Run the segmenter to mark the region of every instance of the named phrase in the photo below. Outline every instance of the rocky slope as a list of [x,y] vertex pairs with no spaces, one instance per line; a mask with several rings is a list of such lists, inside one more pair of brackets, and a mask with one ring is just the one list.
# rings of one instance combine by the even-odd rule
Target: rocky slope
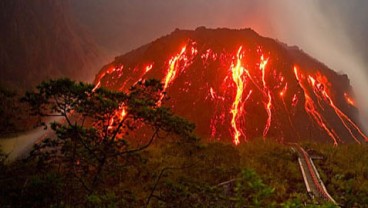
[[223,29],[208,29],[201,27],[194,31],[184,30],[177,30],[170,34],[117,58],[101,70],[96,77],[95,84],[113,89],[125,91],[140,79],[154,78],[162,80],[164,84],[164,89],[171,98],[167,101],[162,101],[163,105],[172,107],[176,113],[194,122],[197,126],[197,132],[200,136],[214,140],[231,140],[236,144],[256,137],[273,138],[280,141],[295,141],[307,139],[330,142],[336,145],[341,143],[356,142],[361,143],[368,140],[366,136],[362,131],[357,118],[358,111],[353,100],[353,94],[348,77],[335,72],[311,57],[296,47],[291,47],[269,38],[262,37],[250,29],[237,30]]

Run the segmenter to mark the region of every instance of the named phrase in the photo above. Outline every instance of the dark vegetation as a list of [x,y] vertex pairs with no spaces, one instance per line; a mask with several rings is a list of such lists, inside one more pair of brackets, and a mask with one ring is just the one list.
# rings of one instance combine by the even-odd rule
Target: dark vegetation
[[[56,133],[36,145],[27,159],[4,165],[4,156],[0,154],[0,207],[303,207],[311,202],[307,196],[295,155],[287,146],[268,140],[256,139],[236,147],[231,144],[215,142],[206,143],[198,139],[193,133],[194,125],[172,113],[170,109],[156,105],[162,94],[162,85],[156,80],[143,81],[132,87],[129,93],[115,92],[104,89],[93,89],[93,86],[64,79],[42,83],[34,92],[27,93],[22,100],[31,106],[32,113],[41,116],[60,116],[64,118],[62,122],[55,122],[50,126]],[[350,177],[355,174],[359,177],[366,177],[366,167],[363,162],[358,164],[350,175],[342,169],[327,164],[346,167],[336,161],[336,155],[347,153],[348,147],[340,150],[319,146],[317,150],[328,158],[318,164],[326,174],[333,173],[345,174],[340,177]],[[344,197],[357,207],[364,201],[350,195],[343,195],[347,190],[343,180],[339,186],[329,175],[328,188],[339,187],[331,194]],[[358,152],[363,154],[364,150],[359,146],[351,157],[359,157]],[[363,185],[353,189],[366,195]],[[328,205],[320,206],[325,207],[334,207]]]
[[319,170],[321,177],[330,193],[333,198],[343,207],[366,207],[368,203],[368,163],[367,165],[368,157],[368,149],[367,145],[350,144],[333,147],[329,145],[324,145],[312,143],[305,145],[317,152],[323,158],[319,160],[315,160],[315,164]]

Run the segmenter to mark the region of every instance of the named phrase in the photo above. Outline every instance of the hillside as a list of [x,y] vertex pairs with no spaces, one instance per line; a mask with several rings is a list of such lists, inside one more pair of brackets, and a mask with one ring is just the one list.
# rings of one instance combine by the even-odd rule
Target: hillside
[[237,144],[256,137],[273,138],[281,142],[299,141],[303,138],[310,138],[314,140],[335,144],[356,142],[361,143],[368,140],[367,136],[362,131],[358,119],[358,110],[355,105],[354,96],[348,77],[337,73],[296,47],[290,47],[278,41],[260,36],[251,29],[234,30],[228,29],[208,29],[201,27],[193,31],[189,30],[177,30],[148,44],[119,57],[102,69],[96,77],[95,82],[98,86],[103,86],[110,89],[126,91],[140,79],[156,78],[164,82],[164,89],[170,97],[168,101],[163,100],[161,104],[173,108],[174,112],[194,122],[197,127],[197,132],[201,137],[213,140],[232,141]]

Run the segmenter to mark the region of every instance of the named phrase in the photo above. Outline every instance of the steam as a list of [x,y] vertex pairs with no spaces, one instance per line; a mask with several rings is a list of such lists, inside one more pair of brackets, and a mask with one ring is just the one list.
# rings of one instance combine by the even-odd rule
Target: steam
[[346,73],[349,77],[356,95],[356,99],[359,106],[361,122],[365,127],[367,132],[367,122],[363,119],[368,113],[368,97],[365,95],[368,88],[366,65],[361,54],[363,51],[357,47],[352,39],[351,29],[348,24],[352,21],[348,17],[344,17],[340,7],[323,4],[322,1],[302,1],[284,0],[282,1],[271,1],[268,7],[274,18],[271,18],[272,25],[274,26],[274,31],[263,31],[269,34],[278,37],[285,42],[295,44],[336,71],[342,73]]
[[[223,27],[232,28],[252,28],[262,35],[278,39],[290,45],[297,45],[309,54],[324,63],[337,72],[346,73],[350,79],[362,114],[368,115],[368,98],[364,92],[368,87],[367,74],[366,70],[368,57],[367,43],[368,29],[366,22],[368,15],[364,9],[368,7],[368,1],[362,0],[349,1],[341,0],[314,0],[306,1],[284,0],[261,0],[257,1],[245,0],[234,0],[230,1],[222,0],[157,0],[153,1],[141,0],[107,0],[102,3],[98,0],[91,0],[87,3],[83,1],[73,1],[74,6],[80,18],[95,34],[101,44],[107,46],[114,56],[119,55],[149,42],[164,34],[168,34],[176,28],[185,29],[193,29],[199,26],[205,26],[211,28]],[[363,122],[367,125],[367,121]]]

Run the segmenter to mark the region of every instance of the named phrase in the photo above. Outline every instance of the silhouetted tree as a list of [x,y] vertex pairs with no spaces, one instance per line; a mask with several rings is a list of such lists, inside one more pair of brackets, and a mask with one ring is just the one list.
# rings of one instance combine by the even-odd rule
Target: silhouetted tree
[[67,79],[61,79],[44,82],[38,86],[36,91],[27,93],[22,100],[30,104],[33,114],[45,117],[59,117],[63,118],[52,123],[51,127],[55,132],[55,136],[45,139],[35,146],[31,154],[32,160],[37,162],[38,166],[44,170],[57,170],[58,174],[62,176],[65,183],[64,188],[74,200],[82,192],[89,196],[106,191],[105,187],[118,184],[125,177],[124,173],[127,167],[134,165],[139,161],[139,153],[148,147],[156,139],[161,139],[160,135],[164,132],[173,133],[181,140],[187,142],[196,141],[196,137],[193,135],[194,125],[175,115],[167,108],[157,105],[166,96],[162,91],[162,84],[156,80],[148,80],[139,82],[131,88],[128,93],[110,91],[103,88],[95,89],[93,85],[81,83],[76,83]]

